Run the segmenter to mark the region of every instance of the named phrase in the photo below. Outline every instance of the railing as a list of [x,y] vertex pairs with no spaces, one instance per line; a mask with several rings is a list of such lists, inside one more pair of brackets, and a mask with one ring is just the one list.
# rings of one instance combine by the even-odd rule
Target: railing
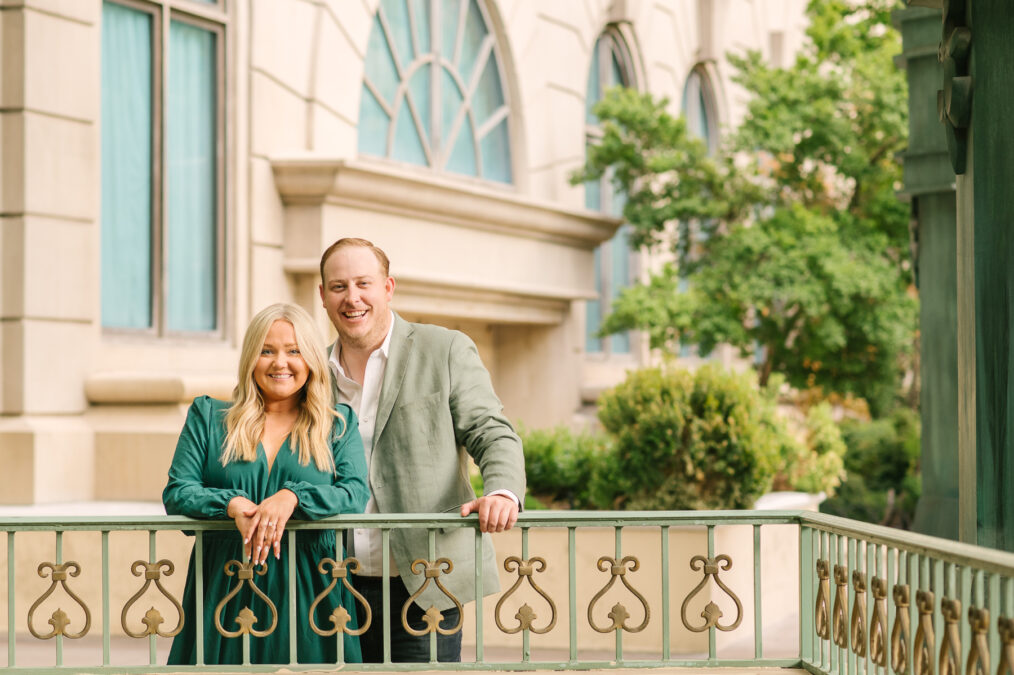
[[[523,514],[515,531],[497,537],[502,593],[477,599],[464,624],[463,664],[394,664],[344,664],[340,647],[336,664],[350,670],[519,670],[697,666],[796,667],[815,673],[868,673],[930,675],[1013,675],[1014,653],[1014,555],[808,512],[782,511],[727,512],[536,512]],[[75,672],[137,672],[196,670],[319,670],[320,665],[295,663],[296,620],[289,622],[289,659],[285,664],[228,666],[202,664],[204,635],[214,630],[243,642],[246,660],[253,631],[273,630],[269,616],[227,632],[233,616],[204,626],[203,603],[218,606],[224,598],[205,598],[203,577],[197,576],[197,612],[185,617],[179,601],[189,545],[179,531],[193,531],[198,571],[209,532],[233,530],[232,523],[178,518],[76,518],[55,521],[38,518],[0,518],[6,543],[6,598],[0,593],[0,611],[6,608],[7,666],[12,672],[73,667]],[[432,533],[449,528],[476,528],[476,519],[451,515],[364,515],[290,524],[289,531],[369,527],[381,530],[385,560],[388,556],[392,530],[421,527],[431,533],[428,560],[418,566],[440,580]],[[195,621],[199,660],[196,666],[164,666],[169,640],[186,621]],[[330,575],[336,583],[355,582],[354,565],[337,550]],[[296,614],[295,586],[274,610]],[[147,645],[146,659],[133,648],[126,662],[116,650],[130,644]],[[386,627],[401,617],[381,608],[372,617]],[[288,537],[289,579],[293,578],[296,538]],[[336,615],[337,641],[354,628]],[[475,532],[476,559],[481,560],[485,541]],[[91,641],[90,655],[76,654],[75,647]],[[475,566],[475,587],[483,587],[483,569]],[[256,585],[256,574],[243,573],[244,581]]]

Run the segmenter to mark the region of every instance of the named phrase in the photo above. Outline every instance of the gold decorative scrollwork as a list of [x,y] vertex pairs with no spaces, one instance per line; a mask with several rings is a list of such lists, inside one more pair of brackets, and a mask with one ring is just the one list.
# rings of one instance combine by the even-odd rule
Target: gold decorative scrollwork
[[[259,576],[264,576],[267,571],[267,565],[262,563],[257,570],[254,561],[242,562],[231,560],[224,565],[224,571],[227,576],[237,576],[240,582],[216,605],[214,621],[216,628],[223,636],[231,638],[244,634],[248,634],[258,637],[265,637],[274,631],[278,623],[278,614],[274,603],[254,584],[253,579],[255,573]],[[237,595],[245,581],[254,593],[266,603],[272,616],[272,622],[266,630],[257,630],[252,627],[259,621],[249,606],[243,608],[234,621],[241,626],[238,631],[228,631],[223,628],[221,621],[221,614],[227,602]]]
[[855,594],[850,625],[850,635],[853,652],[860,657],[865,657],[867,652],[866,635],[866,577],[864,573],[854,570],[852,575]]
[[[639,570],[640,563],[635,556],[627,556],[618,561],[613,557],[603,556],[597,561],[597,568],[603,572],[608,570],[612,573],[609,581],[592,599],[588,606],[587,615],[589,623],[593,629],[600,633],[606,633],[620,629],[632,633],[640,632],[648,625],[650,618],[650,609],[646,599],[626,580],[627,565],[630,564],[630,572]],[[611,625],[602,627],[596,625],[593,616],[593,609],[596,603],[614,584],[619,577],[623,585],[641,602],[644,612],[644,618],[641,624],[635,627],[627,626],[627,619],[631,616],[626,608],[620,603],[615,604],[607,615],[612,621]]]
[[[29,630],[32,635],[39,639],[49,639],[59,635],[72,639],[82,638],[90,630],[90,611],[84,602],[71,589],[67,583],[68,576],[77,577],[81,571],[80,565],[73,560],[62,564],[43,562],[37,568],[38,575],[43,578],[47,576],[44,570],[48,568],[51,572],[52,581],[50,586],[32,605],[29,610],[27,620]],[[48,634],[43,635],[36,631],[33,624],[34,613],[43,602],[47,598],[53,593],[58,583],[62,585],[67,594],[84,610],[85,624],[82,630],[76,633],[67,632],[66,628],[71,622],[67,614],[59,607],[54,611],[48,622],[53,628]]]
[[[440,558],[435,561],[429,561],[422,559],[417,559],[412,562],[411,568],[414,574],[425,573],[425,581],[406,602],[403,607],[401,616],[403,625],[406,631],[415,636],[421,636],[435,632],[445,635],[453,634],[461,630],[463,623],[462,606],[456,597],[449,592],[439,580],[441,573],[449,573],[454,570],[452,561],[446,558]],[[423,616],[423,620],[427,625],[426,629],[418,630],[411,627],[408,622],[407,613],[412,604],[423,592],[431,580],[446,596],[452,600],[459,612],[459,619],[456,625],[447,629],[441,627],[440,622],[444,617],[435,606],[430,606]]]
[[874,664],[887,668],[887,606],[886,602],[887,592],[887,580],[875,576],[871,580],[871,591],[874,599],[873,614],[870,626],[869,643],[870,659]]
[[908,672],[909,662],[909,655],[908,648],[910,632],[910,619],[909,615],[910,599],[910,587],[906,585],[895,585],[893,591],[893,597],[896,609],[894,623],[891,635],[891,666],[896,675],[904,675]]
[[[702,632],[713,626],[722,631],[731,631],[738,627],[742,620],[743,614],[741,602],[736,595],[719,577],[719,570],[730,570],[733,562],[728,555],[723,554],[713,558],[708,558],[698,555],[692,558],[690,564],[692,570],[697,571],[703,569],[705,576],[682,603],[681,612],[682,622],[687,629],[693,632]],[[692,598],[703,589],[710,575],[716,583],[734,602],[737,610],[736,620],[732,623],[724,626],[717,622],[724,615],[718,606],[713,601],[708,603],[700,616],[705,619],[705,624],[696,627],[690,625],[687,615],[687,608]]]
[[990,675],[990,660],[988,640],[988,634],[990,622],[989,609],[973,607],[969,607],[968,618],[971,629],[971,641],[969,654],[966,664],[965,675]]
[[[318,571],[323,575],[328,574],[326,567],[330,566],[331,582],[315,599],[309,609],[309,621],[311,629],[318,635],[327,637],[337,634],[339,630],[348,635],[362,635],[370,626],[372,619],[372,611],[364,596],[354,589],[348,580],[348,572],[357,573],[360,567],[359,561],[355,558],[350,557],[338,562],[326,556],[318,565]],[[316,607],[328,596],[338,583],[340,578],[342,585],[364,606],[366,613],[366,618],[362,626],[355,630],[349,630],[347,626],[352,617],[348,610],[342,604],[335,608],[329,616],[330,621],[334,624],[334,628],[324,631],[317,626],[314,618]]]
[[961,648],[959,630],[959,625],[961,617],[961,602],[955,599],[941,598],[941,613],[945,622],[939,657],[939,675],[961,675]]
[[819,638],[826,640],[830,640],[829,603],[829,588],[830,566],[829,561],[822,559],[816,559],[816,569],[819,582],[814,616],[816,633]]
[[[151,563],[140,560],[135,561],[131,567],[132,574],[137,577],[144,571],[145,583],[127,602],[124,606],[121,613],[121,626],[127,635],[134,638],[140,638],[150,635],[158,635],[164,637],[173,637],[181,632],[184,622],[184,610],[180,604],[163,586],[160,580],[162,567],[167,577],[174,573],[174,565],[170,560],[162,559],[157,562]],[[164,620],[160,613],[152,606],[146,613],[141,622],[147,627],[142,632],[134,632],[127,626],[127,615],[130,608],[144,593],[154,580],[157,589],[174,605],[179,617],[176,627],[171,632],[163,632],[160,627]]]
[[933,675],[934,669],[935,638],[933,623],[933,614],[935,603],[933,592],[919,590],[916,595],[916,603],[919,615],[919,624],[915,635],[913,669],[914,675]]
[[832,635],[834,644],[843,648],[847,648],[849,639],[848,630],[848,620],[846,614],[848,578],[846,567],[836,564],[833,571],[837,590],[832,611]]
[[1000,659],[996,675],[1014,675],[1014,619],[1008,617],[1000,616],[998,619],[998,631],[1001,643],[1001,650]]
[[[534,572],[543,572],[548,565],[542,557],[534,557],[528,560],[523,560],[516,556],[509,556],[504,563],[504,567],[507,572],[517,571],[518,578],[507,592],[502,594],[495,607],[494,616],[498,628],[504,633],[514,634],[526,629],[537,634],[549,633],[556,625],[556,609],[555,604],[548,594],[535,583],[533,576]],[[533,624],[537,617],[533,609],[526,603],[520,607],[515,617],[519,622],[518,626],[511,628],[506,628],[501,621],[500,612],[505,600],[517,590],[526,577],[531,587],[548,602],[551,610],[551,619],[545,627],[535,628]]]

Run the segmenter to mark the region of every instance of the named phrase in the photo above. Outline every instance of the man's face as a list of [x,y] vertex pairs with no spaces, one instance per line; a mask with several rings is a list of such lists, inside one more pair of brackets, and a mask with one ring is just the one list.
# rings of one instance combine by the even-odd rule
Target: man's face
[[338,332],[341,345],[355,349],[376,349],[384,342],[390,322],[389,302],[392,298],[395,284],[393,278],[385,276],[379,260],[370,249],[358,246],[337,249],[326,261],[324,267],[324,282],[320,287],[321,299],[329,317]]

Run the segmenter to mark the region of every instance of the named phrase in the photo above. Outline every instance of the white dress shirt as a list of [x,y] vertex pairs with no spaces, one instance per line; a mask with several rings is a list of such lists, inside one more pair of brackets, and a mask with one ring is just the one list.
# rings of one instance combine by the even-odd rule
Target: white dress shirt
[[[338,391],[338,402],[347,404],[357,413],[359,430],[364,445],[367,475],[371,472],[372,449],[381,389],[388,360],[394,322],[393,311],[390,315],[390,325],[386,336],[380,347],[370,354],[366,366],[363,385],[359,384],[346,374],[341,363],[341,345],[337,340],[329,356],[329,365],[335,377]],[[380,529],[364,528],[355,528],[353,534],[355,556],[360,562],[360,574],[367,576],[380,576],[382,572],[382,538]],[[371,487],[369,499],[364,513],[378,513],[377,506]],[[489,493],[490,496],[502,494],[511,498],[516,504],[520,504],[520,499],[509,490],[497,490]],[[390,576],[398,576],[393,554],[390,558]]]

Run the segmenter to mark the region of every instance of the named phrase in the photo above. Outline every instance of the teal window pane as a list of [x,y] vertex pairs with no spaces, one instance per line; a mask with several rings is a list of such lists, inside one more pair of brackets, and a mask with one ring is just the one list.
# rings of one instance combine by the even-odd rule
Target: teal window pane
[[[431,64],[424,64],[411,75],[407,96],[410,97],[416,113],[419,117],[422,128],[426,130],[431,129],[431,74],[432,68]],[[401,114],[406,114],[408,110],[404,110]]]
[[[450,137],[451,129],[453,122],[464,103],[464,98],[457,82],[447,69],[441,69],[442,74],[440,86],[441,98],[441,132],[440,137],[450,143],[456,143],[456,139]],[[459,133],[463,133],[468,130],[463,128]]]
[[460,14],[462,7],[462,0],[441,0],[439,8],[440,14],[441,42],[441,55],[449,61],[453,61],[457,39]]
[[480,142],[480,148],[482,156],[482,176],[487,179],[506,183],[510,183],[512,179],[509,140],[508,122],[506,117],[490,131]]
[[152,18],[150,14],[105,1],[102,6],[101,79],[101,317],[103,326],[122,328],[147,328],[152,326],[152,59]]
[[601,37],[593,49],[591,66],[590,66],[587,85],[586,104],[586,123],[590,125],[598,125],[598,118],[593,112],[593,107],[602,97],[602,91],[599,76],[599,61],[600,43],[602,39]]
[[602,194],[601,183],[598,181],[589,181],[585,183],[585,204],[586,208],[596,211],[600,211],[602,207]]
[[411,40],[411,28],[409,20],[408,7],[405,0],[382,0],[381,7],[390,32],[388,39],[393,41],[396,54],[396,59],[403,72],[416,57]]
[[614,50],[611,54],[611,67],[608,79],[609,86],[625,85],[625,78],[622,67]]
[[491,58],[487,61],[486,65],[473,96],[472,104],[477,124],[481,125],[503,106],[504,101],[500,78],[497,66],[496,60]]
[[[609,298],[614,301],[619,295],[622,289],[630,285],[631,277],[629,238],[629,228],[625,225],[619,230],[611,241],[612,265],[610,281]],[[612,353],[630,353],[630,333],[619,333],[610,336],[610,345]]]
[[368,57],[365,63],[365,76],[375,88],[388,106],[393,106],[400,82],[400,77],[396,68],[395,63],[381,24],[378,16],[374,21],[368,43]]
[[409,6],[414,24],[418,54],[428,54],[431,50],[431,31],[429,2],[426,0],[410,0]]
[[466,175],[478,175],[474,130],[470,121],[467,117],[455,144],[453,153],[448,160],[446,167],[448,171]]
[[173,331],[209,331],[217,328],[217,174],[217,42],[215,33],[185,23],[173,20],[169,32],[167,158],[167,209],[168,213],[167,262],[167,327]]
[[475,66],[482,66],[477,61],[480,48],[487,34],[486,26],[478,6],[475,0],[469,0],[468,12],[465,23],[460,62],[460,70],[462,78],[465,82],[469,82]]
[[419,134],[411,115],[406,106],[401,106],[397,115],[395,136],[392,157],[401,161],[426,166],[428,162]]
[[387,135],[390,122],[390,118],[369,89],[364,85],[362,91],[359,119],[358,140],[359,151],[365,154],[377,156],[387,156]]
[[[585,350],[589,353],[601,353],[603,349],[602,339],[596,336],[602,321],[602,303],[600,299],[586,301],[586,339]],[[602,246],[594,250],[594,263],[595,289],[601,289],[603,285],[602,272]]]

